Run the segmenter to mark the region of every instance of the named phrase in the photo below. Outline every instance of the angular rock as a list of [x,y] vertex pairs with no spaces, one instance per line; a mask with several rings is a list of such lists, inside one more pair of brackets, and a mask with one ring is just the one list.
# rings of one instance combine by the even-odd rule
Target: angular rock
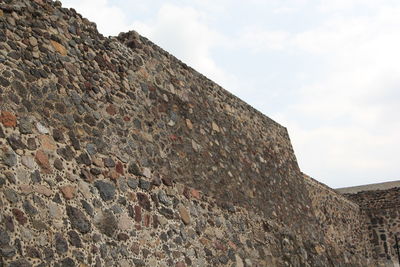
[[115,195],[115,187],[113,184],[99,180],[94,183],[95,186],[98,190],[102,199],[105,201],[108,201],[113,199]]
[[187,225],[190,224],[191,220],[190,221],[190,216],[188,210],[182,205],[181,204],[178,208],[179,213],[183,222]]
[[68,250],[68,244],[66,240],[63,237],[61,233],[56,233],[55,236],[55,246],[57,253],[62,254],[66,253]]
[[78,230],[79,232],[83,234],[87,233],[91,231],[91,226],[90,222],[86,219],[85,215],[78,209],[74,207],[67,205],[66,208],[67,214],[69,218],[71,225],[73,228]]
[[52,172],[50,164],[48,157],[45,152],[41,150],[37,150],[35,157],[36,161],[41,168],[43,172],[49,174]]
[[137,195],[137,198],[140,206],[146,210],[150,211],[151,209],[151,204],[147,195],[148,194],[146,194],[139,192],[135,195]]
[[5,127],[11,127],[15,128],[17,124],[17,120],[16,116],[12,113],[7,111],[1,111],[0,116],[0,121],[3,125]]
[[8,151],[3,154],[2,159],[3,162],[6,166],[11,167],[15,166],[17,163],[17,158],[16,154],[12,151]]

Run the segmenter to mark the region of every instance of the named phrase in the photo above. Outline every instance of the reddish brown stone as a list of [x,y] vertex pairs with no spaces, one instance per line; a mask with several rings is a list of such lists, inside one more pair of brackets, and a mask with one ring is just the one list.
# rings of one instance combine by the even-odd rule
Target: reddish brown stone
[[52,40],[50,41],[54,49],[59,53],[64,56],[66,56],[68,52],[67,53],[67,49],[64,46],[59,43],[55,41]]
[[154,229],[158,228],[159,224],[160,224],[158,219],[157,215],[153,215],[153,228],[156,228]]
[[53,138],[47,135],[40,135],[39,138],[41,144],[41,148],[45,150],[53,150],[57,149],[56,143],[54,142]]
[[220,241],[216,240],[214,244],[216,249],[224,251],[226,250],[226,248]]
[[76,188],[74,186],[68,185],[66,186],[64,186],[60,187],[60,191],[61,191],[65,199],[69,200],[73,198],[74,198],[76,192]]
[[180,261],[176,263],[175,266],[176,267],[186,267],[186,264],[184,262]]
[[16,127],[17,123],[17,119],[15,115],[10,112],[6,111],[1,111],[0,117],[0,121],[4,126],[5,127]]
[[150,215],[148,214],[146,214],[144,218],[144,225],[145,227],[149,227],[150,223]]
[[180,206],[179,206],[178,210],[180,214],[182,220],[186,225],[190,224],[190,216],[188,210],[182,205]]
[[191,192],[191,196],[193,196],[195,198],[200,200],[201,198],[200,193],[199,191],[195,189],[191,189],[190,192]]
[[118,161],[116,164],[116,167],[115,168],[117,173],[122,174],[120,175],[124,175],[123,163],[122,165],[122,163]]
[[12,209],[12,212],[19,224],[23,225],[27,222],[27,218],[25,217],[24,212],[16,208]]
[[142,218],[141,213],[141,207],[136,205],[134,208],[135,212],[135,221],[139,223],[140,223]]
[[110,104],[106,109],[106,111],[109,115],[114,116],[117,112],[117,111],[114,105]]
[[48,173],[48,174],[52,172],[48,157],[47,156],[42,150],[38,150],[36,153],[35,157],[36,161],[39,165],[44,173]]
[[162,180],[163,183],[167,186],[172,186],[173,184],[173,182],[171,178],[167,177],[163,177]]
[[129,235],[128,235],[125,233],[119,233],[117,236],[118,240],[121,241],[125,241],[129,239]]
[[123,120],[127,122],[130,121],[130,117],[126,116],[125,117],[124,115]]
[[111,180],[115,181],[120,177],[119,173],[115,172],[117,171],[111,170],[108,174],[108,176]]
[[139,243],[135,242],[135,244],[134,242],[131,248],[131,251],[137,255],[140,253],[140,247]]
[[137,194],[137,198],[140,206],[146,210],[149,211],[151,210],[151,204],[147,195],[147,194],[142,193],[138,192]]

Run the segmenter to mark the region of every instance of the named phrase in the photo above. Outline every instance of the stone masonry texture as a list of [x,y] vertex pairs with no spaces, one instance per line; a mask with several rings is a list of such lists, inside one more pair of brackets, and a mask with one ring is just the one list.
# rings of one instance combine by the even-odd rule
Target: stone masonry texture
[[[369,230],[379,224],[359,205],[302,173],[297,163],[286,128],[273,121],[134,31],[107,38],[98,33],[96,26],[72,9],[64,9],[59,1],[39,0],[0,0],[0,266],[97,266],[179,266],[377,266],[387,259],[390,248],[382,252],[376,247],[386,242],[381,235],[374,239]],[[394,223],[399,213],[394,210],[384,218]],[[389,193],[388,201],[396,206],[397,194]]]

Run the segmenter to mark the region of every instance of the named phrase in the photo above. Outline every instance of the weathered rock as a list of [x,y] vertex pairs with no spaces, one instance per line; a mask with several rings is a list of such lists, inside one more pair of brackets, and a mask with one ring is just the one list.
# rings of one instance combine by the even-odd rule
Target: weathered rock
[[91,225],[90,223],[82,212],[78,209],[74,207],[67,205],[66,208],[67,214],[69,218],[70,223],[73,228],[78,230],[80,233],[85,234],[91,231]]
[[190,224],[191,220],[190,221],[190,216],[188,210],[182,205],[181,204],[178,208],[179,213],[183,222],[187,225]]
[[3,163],[9,167],[12,167],[16,165],[17,163],[17,157],[15,153],[11,151],[7,151],[9,152],[5,152],[2,157]]
[[48,157],[45,152],[41,150],[37,150],[35,157],[36,161],[41,168],[41,170],[45,173],[50,173],[52,172],[50,164]]
[[115,195],[115,187],[113,184],[99,180],[94,183],[95,186],[98,190],[102,199],[105,201],[108,201],[113,199]]
[[66,240],[64,239],[62,234],[60,233],[56,233],[55,236],[55,246],[57,253],[62,254],[66,253],[68,250],[68,244]]
[[65,199],[69,200],[73,198],[74,198],[74,197],[76,193],[76,187],[71,185],[68,185],[60,187],[60,191],[61,191]]
[[151,209],[151,204],[147,195],[148,194],[141,193],[139,192],[135,195],[137,195],[137,198],[140,206],[146,210],[150,211]]
[[16,116],[12,113],[8,111],[1,111],[0,116],[0,122],[2,123],[4,127],[16,127],[17,123],[17,121]]

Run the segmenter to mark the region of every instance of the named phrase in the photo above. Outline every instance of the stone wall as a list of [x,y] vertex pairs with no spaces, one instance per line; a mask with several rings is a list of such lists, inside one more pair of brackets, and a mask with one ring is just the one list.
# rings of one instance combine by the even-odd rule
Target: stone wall
[[[360,207],[355,203],[349,200],[341,194],[308,176],[304,175],[310,195],[312,206],[320,228],[324,234],[324,243],[326,247],[320,248],[323,250],[327,249],[327,253],[332,260],[337,259],[337,255],[342,255],[346,262],[355,262],[352,258],[362,256],[366,259],[372,259],[372,246],[367,237],[366,218],[361,214]],[[373,264],[372,260],[367,260],[367,264]],[[334,262],[334,266],[340,265],[340,262]]]
[[373,247],[372,252],[372,257],[382,263],[382,266],[398,266],[400,255],[398,255],[396,247],[396,235],[400,246],[400,188],[397,183],[393,188],[385,188],[385,190],[372,190],[367,186],[363,188],[360,188],[355,192],[350,189],[345,189],[341,190],[349,199],[360,205],[363,215],[367,218],[366,223],[368,231],[368,237]]
[[[83,18],[72,9],[63,9],[60,2],[41,0],[7,0],[0,3],[0,266],[144,266],[367,266],[371,263],[365,251],[351,245],[357,242],[363,243],[360,217],[357,207],[339,197],[332,191],[306,179],[300,171],[286,129],[265,116],[135,32],[124,33],[108,39],[98,33],[94,24]],[[336,205],[343,205],[342,214]]]

